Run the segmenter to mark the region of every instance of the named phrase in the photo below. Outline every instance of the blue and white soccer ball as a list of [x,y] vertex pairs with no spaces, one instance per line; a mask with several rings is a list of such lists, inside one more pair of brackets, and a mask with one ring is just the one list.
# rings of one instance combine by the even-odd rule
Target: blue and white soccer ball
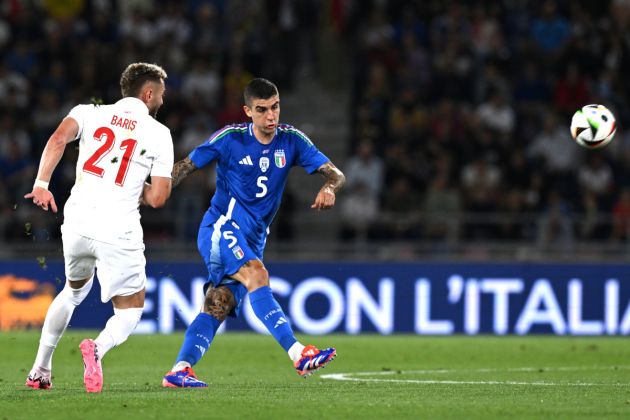
[[583,107],[573,115],[571,123],[571,134],[574,140],[581,146],[590,149],[602,148],[612,141],[616,132],[617,127],[615,117],[611,111],[603,105],[595,104],[591,104]]

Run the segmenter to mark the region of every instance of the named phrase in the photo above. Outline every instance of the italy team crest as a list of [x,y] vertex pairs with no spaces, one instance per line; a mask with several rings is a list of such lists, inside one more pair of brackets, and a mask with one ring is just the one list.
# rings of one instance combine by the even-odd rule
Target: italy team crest
[[259,161],[259,165],[261,170],[263,173],[267,171],[269,167],[270,163],[270,161],[268,157],[261,157]]
[[283,168],[286,164],[286,158],[284,150],[280,149],[281,150],[275,150],[274,154],[275,164],[278,168]]
[[240,260],[241,259],[244,257],[244,252],[241,248],[240,246],[236,245],[232,250],[236,258]]

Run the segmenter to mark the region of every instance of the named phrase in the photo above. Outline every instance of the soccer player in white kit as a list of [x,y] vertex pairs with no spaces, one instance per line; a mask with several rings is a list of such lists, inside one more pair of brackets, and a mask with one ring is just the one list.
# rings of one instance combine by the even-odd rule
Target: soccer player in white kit
[[[27,386],[37,389],[51,389],[51,363],[54,350],[69,322],[75,307],[83,301],[91,289],[96,267],[103,302],[113,301],[114,313],[96,340],[84,339],[80,345],[85,367],[84,381],[87,392],[101,392],[103,381],[101,360],[110,349],[124,342],[140,321],[144,303],[146,278],[143,236],[139,210],[140,202],[155,208],[163,206],[170,195],[173,160],[173,143],[169,129],[154,118],[163,101],[166,73],[160,66],[146,63],[133,63],[122,72],[120,83],[123,98],[112,105],[79,105],[73,108],[49,139],[43,152],[37,177],[32,192],[24,196],[46,211],[57,212],[57,205],[47,185],[69,142],[79,139],[79,154],[76,170],[76,180],[64,209],[64,221],[61,229],[67,283],[48,309],[35,362],[26,382]],[[145,182],[150,175],[150,184]]]

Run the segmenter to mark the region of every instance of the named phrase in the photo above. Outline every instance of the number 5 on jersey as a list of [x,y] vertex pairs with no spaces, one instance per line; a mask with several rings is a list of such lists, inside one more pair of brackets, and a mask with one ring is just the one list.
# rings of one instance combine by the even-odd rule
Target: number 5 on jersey
[[259,176],[257,180],[257,186],[262,190],[254,195],[258,198],[265,196],[268,191],[267,186],[263,183],[269,179],[265,176]]
[[[102,178],[105,172],[105,170],[97,165],[105,156],[111,152],[114,147],[115,139],[115,134],[109,127],[100,127],[95,131],[93,136],[94,140],[104,143],[86,160],[83,166],[83,171]],[[124,151],[115,180],[115,184],[119,186],[123,186],[129,168],[129,164],[135,151],[137,141],[133,139],[126,139],[121,142],[120,149]]]

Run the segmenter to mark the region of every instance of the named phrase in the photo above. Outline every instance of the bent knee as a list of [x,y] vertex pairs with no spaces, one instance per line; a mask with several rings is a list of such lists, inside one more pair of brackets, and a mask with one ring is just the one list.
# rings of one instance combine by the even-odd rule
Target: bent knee
[[206,294],[203,310],[203,312],[208,314],[220,321],[224,321],[229,314],[236,306],[236,302],[233,293],[226,287],[209,288]]
[[260,261],[256,260],[250,262],[247,266],[246,272],[244,273],[247,279],[246,286],[250,292],[258,288],[269,285],[269,274],[263,263]]

